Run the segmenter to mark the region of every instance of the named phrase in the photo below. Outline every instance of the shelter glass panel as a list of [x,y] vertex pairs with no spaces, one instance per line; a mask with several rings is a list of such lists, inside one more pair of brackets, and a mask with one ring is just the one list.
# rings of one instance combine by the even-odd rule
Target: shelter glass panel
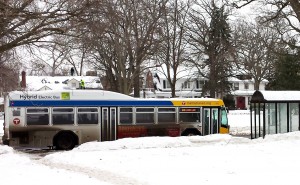
[[278,121],[278,132],[276,133],[286,133],[287,131],[287,103],[278,103],[278,108],[277,106],[278,114],[277,112],[278,119],[277,117]]
[[299,129],[299,103],[290,103],[289,106],[289,121],[290,125],[288,126],[290,126],[289,130],[292,132],[293,131],[298,131]]
[[266,103],[266,109],[265,107],[266,115],[265,113],[266,119],[266,134],[275,134],[276,132],[276,111],[275,113],[276,104],[274,103]]

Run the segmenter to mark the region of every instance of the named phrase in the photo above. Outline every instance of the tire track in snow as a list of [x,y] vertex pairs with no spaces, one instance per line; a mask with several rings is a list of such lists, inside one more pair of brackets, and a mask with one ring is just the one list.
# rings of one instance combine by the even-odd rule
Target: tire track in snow
[[96,168],[83,167],[74,165],[59,163],[53,163],[44,159],[37,160],[38,164],[42,164],[48,166],[48,167],[62,169],[67,170],[73,172],[84,174],[92,178],[98,179],[100,181],[116,185],[146,185],[148,184],[137,180],[130,177],[121,176],[121,175],[111,172],[103,170],[100,170]]
[[101,170],[96,168],[92,168],[73,165],[69,164],[59,163],[53,163],[53,162],[46,159],[44,159],[44,153],[34,153],[30,153],[16,150],[16,153],[19,153],[20,155],[24,155],[30,158],[33,163],[40,164],[49,167],[53,169],[60,169],[65,170],[71,172],[80,173],[85,175],[91,178],[94,178],[100,181],[100,182],[104,182],[108,184],[119,185],[148,185],[148,183],[142,182],[137,180],[130,177],[123,176],[109,171]]

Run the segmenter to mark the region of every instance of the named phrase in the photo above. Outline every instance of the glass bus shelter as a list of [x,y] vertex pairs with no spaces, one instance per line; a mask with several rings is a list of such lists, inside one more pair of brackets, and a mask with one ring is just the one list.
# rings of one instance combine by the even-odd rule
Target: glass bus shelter
[[300,105],[300,91],[255,91],[251,98],[250,104],[250,115],[251,139],[261,137],[265,137],[265,135],[270,134],[285,133],[294,131],[298,131],[300,127],[300,119],[299,115]]

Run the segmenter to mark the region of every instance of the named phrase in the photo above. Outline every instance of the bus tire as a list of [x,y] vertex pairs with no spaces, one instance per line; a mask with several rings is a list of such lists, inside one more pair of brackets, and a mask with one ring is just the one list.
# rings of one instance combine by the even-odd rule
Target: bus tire
[[196,129],[187,129],[183,131],[181,135],[182,136],[194,136],[201,135],[200,131]]
[[73,132],[69,131],[60,131],[54,138],[54,145],[57,150],[70,150],[74,148],[77,143],[76,140],[77,137]]

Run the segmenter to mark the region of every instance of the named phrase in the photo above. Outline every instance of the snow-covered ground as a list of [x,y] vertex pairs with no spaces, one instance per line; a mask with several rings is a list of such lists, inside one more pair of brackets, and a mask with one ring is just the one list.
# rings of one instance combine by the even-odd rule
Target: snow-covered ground
[[228,120],[230,127],[230,134],[233,135],[249,135],[250,137],[250,111],[248,110],[230,110],[228,114]]
[[[43,157],[32,154],[28,154],[15,150],[11,147],[0,145],[0,164],[1,184],[41,184],[45,185],[60,184],[85,184],[102,185],[106,184],[123,185],[129,184],[134,185],[164,185],[168,184],[177,185],[185,184],[190,185],[194,184],[211,185],[219,184],[238,185],[268,184],[272,185],[293,184],[299,184],[298,175],[300,148],[300,132],[293,132],[288,134],[267,135],[265,139],[260,138],[253,140],[243,137],[237,137],[225,134],[218,134],[206,136],[180,137],[155,137],[129,138],[108,142],[92,142],[86,143],[70,151],[66,151],[50,153]],[[248,114],[241,111],[232,111],[229,116],[231,128],[240,128],[245,134],[250,126],[244,123],[250,119]],[[234,117],[241,117],[236,118],[237,122],[233,123]]]

